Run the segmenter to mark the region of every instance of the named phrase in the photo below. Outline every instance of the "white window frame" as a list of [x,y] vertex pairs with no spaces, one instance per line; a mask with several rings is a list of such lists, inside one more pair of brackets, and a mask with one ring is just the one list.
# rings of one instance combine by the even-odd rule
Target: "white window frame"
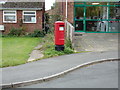
[[[37,23],[37,21],[36,17],[37,19],[36,15],[36,11],[23,11],[23,17],[22,15],[23,19],[23,23]],[[26,22],[24,21],[24,17],[25,15],[30,16],[31,15],[35,15],[35,22]],[[24,14],[24,12],[35,12],[35,14]]]
[[[3,10],[3,23],[17,23],[17,11],[7,10]],[[5,15],[11,16],[15,16],[15,21],[5,21]],[[4,14],[4,12],[15,12],[15,14]]]

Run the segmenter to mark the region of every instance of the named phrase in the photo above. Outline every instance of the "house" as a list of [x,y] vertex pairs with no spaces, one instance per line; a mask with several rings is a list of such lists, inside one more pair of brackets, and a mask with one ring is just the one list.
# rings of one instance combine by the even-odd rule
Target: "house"
[[59,11],[61,16],[62,14],[63,20],[66,20],[72,24],[75,28],[74,32],[78,32],[89,33],[93,32],[100,33],[116,33],[120,32],[120,1],[118,0],[112,0],[114,1],[108,0],[101,1],[99,0],[62,0],[60,3],[60,0],[56,0],[56,3],[59,9],[57,9],[58,13]]
[[4,30],[2,31],[4,34],[8,34],[13,27],[16,28],[24,27],[25,28],[25,32],[30,33],[37,29],[38,30],[42,30],[44,26],[44,18],[45,6],[45,2],[43,2],[43,0],[42,1],[42,2],[39,0],[39,2],[10,2],[10,0],[5,3],[1,5],[0,10],[0,26],[3,26],[4,28]]

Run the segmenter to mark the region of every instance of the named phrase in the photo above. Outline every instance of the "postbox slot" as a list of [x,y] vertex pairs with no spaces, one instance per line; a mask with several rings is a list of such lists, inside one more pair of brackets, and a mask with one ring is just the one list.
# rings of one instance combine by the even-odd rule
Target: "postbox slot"
[[59,25],[60,27],[64,27],[64,25]]

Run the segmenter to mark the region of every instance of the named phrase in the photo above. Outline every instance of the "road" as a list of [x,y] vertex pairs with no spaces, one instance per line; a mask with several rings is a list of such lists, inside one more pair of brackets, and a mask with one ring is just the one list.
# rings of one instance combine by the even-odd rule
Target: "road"
[[115,58],[115,59],[118,58],[118,51],[114,51],[110,52],[111,51],[107,52],[94,52],[80,53],[68,55],[65,55],[57,57],[50,58],[41,60],[34,62],[29,63],[21,65],[20,65],[13,67],[2,68],[2,73],[1,75],[0,73],[0,78],[2,74],[2,85],[3,84],[7,84],[12,83],[25,81],[32,80],[45,77],[48,76],[53,75],[57,73],[59,73],[74,67],[79,65],[85,63],[98,60],[104,59]]
[[62,77],[49,81],[38,84],[33,85],[29,86],[21,87],[24,88],[118,88],[118,62],[116,61],[112,62],[106,62],[93,65],[83,68],[77,70],[67,74]]

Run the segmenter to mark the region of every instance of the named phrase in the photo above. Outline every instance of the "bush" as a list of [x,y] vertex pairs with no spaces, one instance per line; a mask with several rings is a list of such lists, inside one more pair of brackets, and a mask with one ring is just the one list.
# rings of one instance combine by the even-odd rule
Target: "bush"
[[20,36],[25,34],[24,31],[25,30],[21,27],[22,28],[13,28],[11,29],[9,34],[7,35],[12,36]]
[[34,30],[34,32],[27,35],[27,36],[34,37],[44,37],[45,36],[44,31],[36,30]]
[[0,35],[0,37],[9,37],[9,36],[5,34],[1,34],[3,35]]

